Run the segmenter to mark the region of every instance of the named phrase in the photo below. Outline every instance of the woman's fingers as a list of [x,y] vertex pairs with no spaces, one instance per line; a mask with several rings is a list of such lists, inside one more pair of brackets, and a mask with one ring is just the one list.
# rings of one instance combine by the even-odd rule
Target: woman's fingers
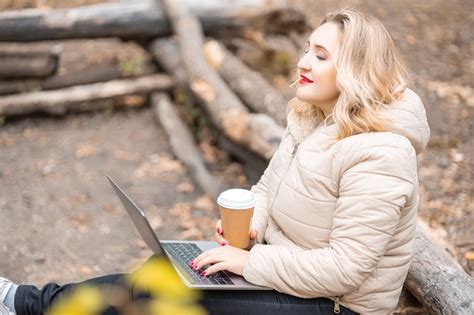
[[219,219],[218,221],[217,219],[216,226],[216,232],[220,234],[222,234],[222,226],[221,219]]
[[219,262],[209,267],[200,274],[203,276],[208,276],[213,274],[219,271],[226,270],[227,270],[227,263],[225,262]]
[[250,233],[250,238],[251,240],[255,240],[257,238],[258,234],[259,233],[255,230],[251,230]]
[[215,237],[217,242],[222,246],[227,245],[228,243],[228,241],[222,236],[223,232],[222,226],[221,224],[221,220],[219,220],[216,222],[216,226]]
[[199,259],[196,259],[193,269],[198,270],[202,268],[202,267],[210,264],[214,264],[219,262],[223,260],[222,254],[221,256],[220,253],[216,252],[205,256]]
[[217,233],[216,232],[215,237],[217,242],[222,246],[228,245],[228,241],[219,234]]
[[204,252],[199,255],[190,262],[195,265],[196,265],[201,262],[201,261],[207,257],[214,256],[218,253],[221,248],[222,247],[218,247],[211,249]]

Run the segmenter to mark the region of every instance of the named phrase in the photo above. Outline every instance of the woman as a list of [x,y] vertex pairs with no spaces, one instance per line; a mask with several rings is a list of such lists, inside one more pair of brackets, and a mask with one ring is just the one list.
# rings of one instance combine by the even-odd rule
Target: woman
[[[338,313],[389,314],[395,309],[412,258],[418,203],[417,156],[427,144],[430,134],[422,101],[415,93],[406,87],[405,71],[396,53],[392,39],[382,24],[373,17],[351,9],[329,13],[308,39],[303,55],[297,65],[299,75],[295,98],[287,105],[288,124],[279,148],[271,160],[261,179],[252,189],[258,198],[250,237],[256,241],[250,251],[224,246],[207,251],[191,262],[193,268],[200,269],[209,264],[214,264],[202,272],[205,276],[224,269],[242,275],[251,283],[272,287],[274,291],[236,291],[232,292],[206,291],[202,303],[211,313],[262,314],[319,314]],[[59,286],[51,283],[40,290],[30,286],[16,286],[4,279],[4,290],[0,294],[6,306],[20,314],[33,314],[41,312],[61,293],[66,292],[75,285]],[[111,283],[120,281],[121,275],[112,275],[89,281]],[[225,244],[219,220],[216,235],[218,241]]]

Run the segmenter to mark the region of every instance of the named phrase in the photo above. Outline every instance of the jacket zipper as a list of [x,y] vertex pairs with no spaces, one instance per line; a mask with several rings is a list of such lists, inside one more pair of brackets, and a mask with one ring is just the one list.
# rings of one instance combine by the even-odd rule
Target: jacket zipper
[[339,314],[340,312],[340,300],[341,296],[337,296],[334,303],[334,311],[333,311],[335,314]]
[[273,209],[273,206],[279,191],[281,184],[283,181],[289,169],[298,149],[299,144],[300,143],[296,142],[293,149],[291,159],[288,164],[288,166],[280,181],[279,182],[279,183],[270,207],[270,211],[274,210]]
[[[291,159],[285,172],[277,187],[277,189],[275,193],[275,197],[273,199],[270,209],[271,211],[273,208],[273,206],[279,191],[281,184],[283,181],[286,175],[297,152],[300,143],[296,142],[293,148],[292,154],[291,155]],[[333,313],[334,311],[335,315],[340,313],[340,300],[342,296],[336,296]]]

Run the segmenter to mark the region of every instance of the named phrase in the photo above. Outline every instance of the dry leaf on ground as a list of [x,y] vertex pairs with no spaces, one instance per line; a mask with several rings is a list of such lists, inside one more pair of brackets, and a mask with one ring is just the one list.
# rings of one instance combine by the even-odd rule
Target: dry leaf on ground
[[80,158],[89,157],[97,154],[98,150],[97,146],[95,144],[89,143],[81,143],[76,146],[76,150],[75,154],[77,158]]
[[216,204],[213,199],[209,196],[205,194],[196,199],[193,205],[195,208],[203,210],[207,212],[212,212],[217,209]]
[[178,184],[176,188],[177,192],[186,193],[192,193],[194,190],[194,186],[189,182],[183,182],[179,184]]

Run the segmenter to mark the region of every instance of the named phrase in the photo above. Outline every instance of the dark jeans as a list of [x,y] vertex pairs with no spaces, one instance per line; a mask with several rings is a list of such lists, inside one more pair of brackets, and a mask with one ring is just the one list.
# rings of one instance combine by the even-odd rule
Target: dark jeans
[[[300,315],[309,314],[333,314],[334,302],[329,299],[323,298],[306,299],[300,298],[275,291],[238,291],[204,290],[202,299],[198,302],[211,314],[255,314],[262,315],[269,314],[273,315],[284,314],[296,314]],[[78,285],[83,284],[89,284],[100,287],[105,290],[115,286],[119,286],[128,290],[131,299],[149,298],[149,295],[138,293],[124,281],[124,275],[118,274],[114,274],[87,280],[81,283],[73,284],[60,285],[52,283],[46,284],[41,290],[29,285],[20,285],[15,296],[15,307],[18,315],[36,315],[43,314],[56,299],[67,294]],[[347,308],[341,306],[341,315],[350,315],[356,313]],[[115,314],[112,312],[104,312],[107,314]]]

